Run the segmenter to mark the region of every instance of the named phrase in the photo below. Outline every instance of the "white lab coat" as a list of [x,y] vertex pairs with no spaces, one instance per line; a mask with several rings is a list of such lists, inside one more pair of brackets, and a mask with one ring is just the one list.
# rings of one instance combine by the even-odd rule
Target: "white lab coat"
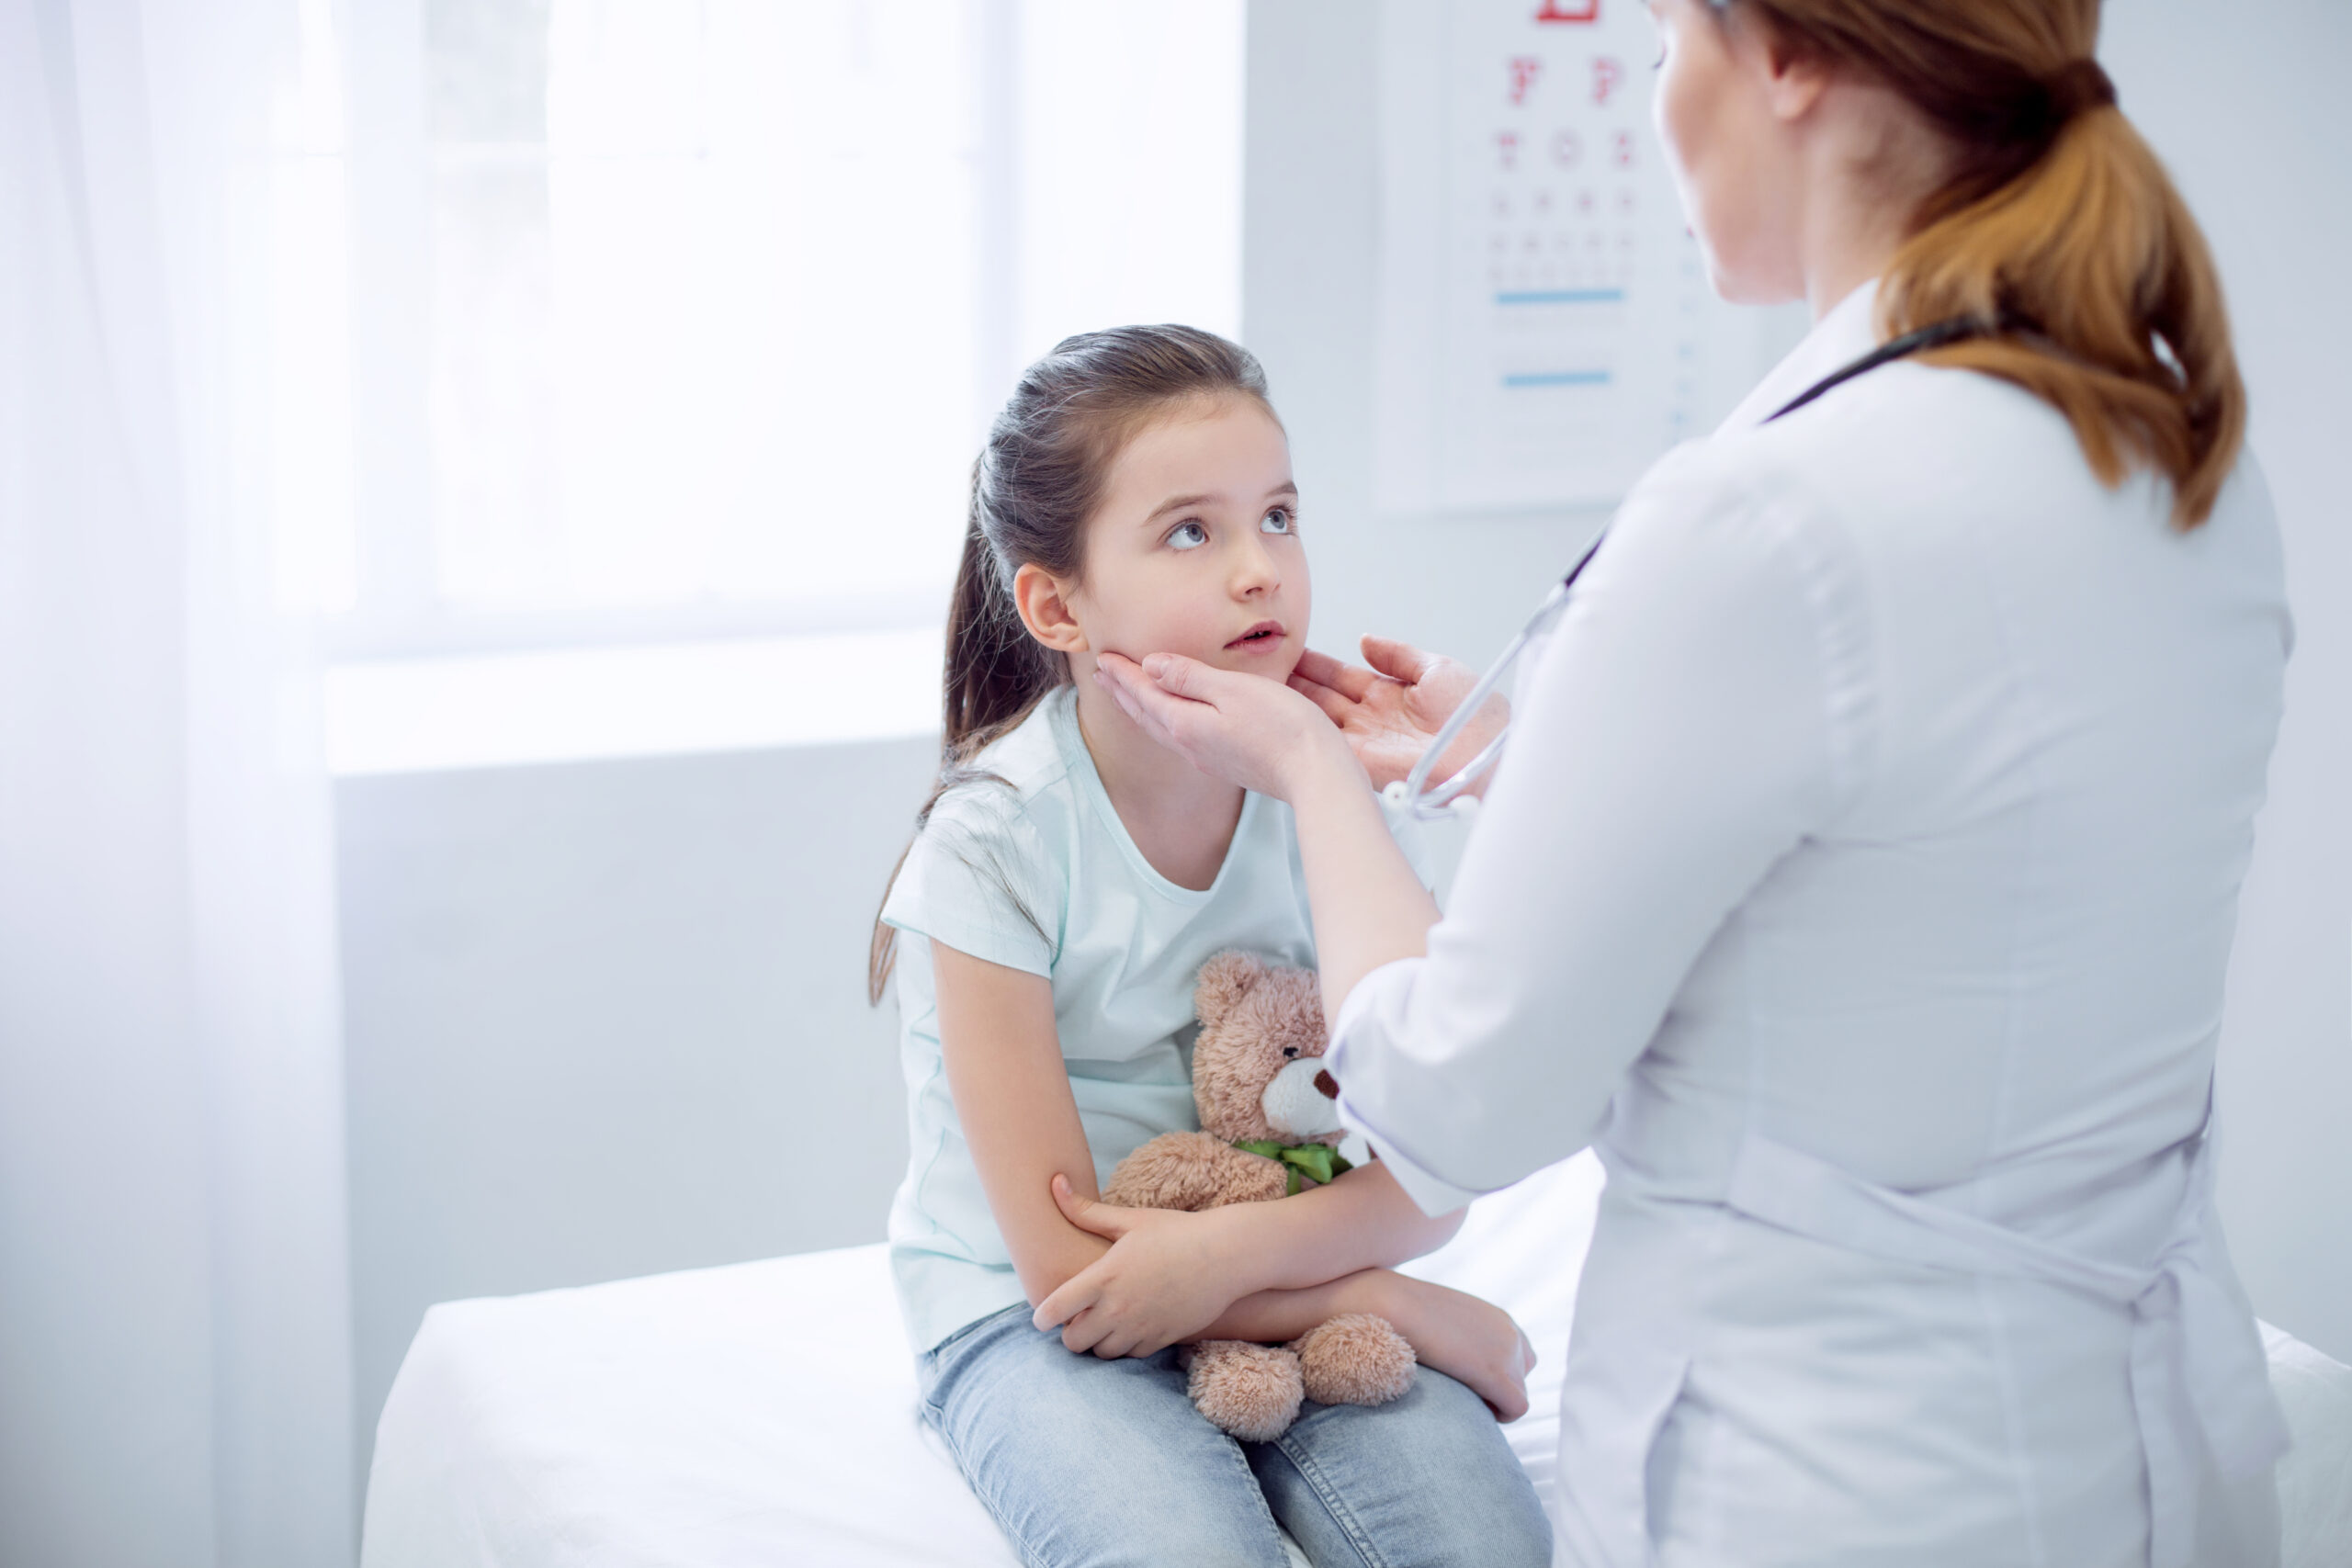
[[2172,528],[2167,489],[2145,474],[2103,489],[2060,414],[2006,383],[1906,360],[1875,370],[1775,423],[1763,416],[1874,344],[1868,288],[1829,314],[1718,434],[1674,452],[1636,488],[1522,686],[1516,729],[1427,953],[1368,976],[1334,1021],[1344,1111],[1425,1209],[1437,1213],[1594,1144],[1610,1173],[1568,1351],[1560,1446],[1559,1561],[1577,1564],[2146,1565],[2275,1562],[2270,1464],[2285,1441],[2249,1314],[2208,1206],[2207,1103],[2236,902],[2278,717],[2290,632],[2273,509],[2249,462],[2200,530]]

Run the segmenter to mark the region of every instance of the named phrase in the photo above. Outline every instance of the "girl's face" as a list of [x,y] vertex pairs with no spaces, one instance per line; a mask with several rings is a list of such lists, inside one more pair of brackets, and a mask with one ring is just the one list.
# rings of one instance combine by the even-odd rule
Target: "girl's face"
[[1136,432],[1114,459],[1086,539],[1082,581],[1052,583],[1052,595],[1016,591],[1034,633],[1073,657],[1082,678],[1095,650],[1114,650],[1137,660],[1153,652],[1177,652],[1219,668],[1286,680],[1306,647],[1311,597],[1286,438],[1273,418],[1252,398],[1235,396],[1182,408]]

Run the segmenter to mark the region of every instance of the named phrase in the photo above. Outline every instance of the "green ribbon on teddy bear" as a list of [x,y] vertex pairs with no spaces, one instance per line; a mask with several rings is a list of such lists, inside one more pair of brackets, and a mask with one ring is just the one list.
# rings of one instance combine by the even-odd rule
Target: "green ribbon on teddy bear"
[[1296,1195],[1302,1189],[1302,1176],[1318,1185],[1327,1185],[1338,1176],[1352,1168],[1351,1163],[1329,1145],[1317,1142],[1287,1146],[1272,1140],[1236,1141],[1232,1146],[1242,1151],[1279,1161],[1289,1168],[1286,1195]]

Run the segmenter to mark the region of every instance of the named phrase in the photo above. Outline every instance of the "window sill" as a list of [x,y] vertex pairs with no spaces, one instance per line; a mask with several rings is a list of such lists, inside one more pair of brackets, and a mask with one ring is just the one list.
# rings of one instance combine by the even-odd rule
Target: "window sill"
[[936,734],[939,720],[941,631],[931,629],[355,662],[330,666],[324,676],[326,751],[332,774],[347,777],[876,741]]

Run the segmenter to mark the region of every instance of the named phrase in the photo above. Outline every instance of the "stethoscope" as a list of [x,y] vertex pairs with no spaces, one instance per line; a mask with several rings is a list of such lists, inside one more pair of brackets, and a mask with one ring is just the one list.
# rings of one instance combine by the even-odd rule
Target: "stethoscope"
[[[1530,643],[1547,633],[1566,609],[1574,584],[1606,540],[1605,527],[1530,616],[1437,732],[1405,779],[1388,784],[1383,795],[1392,807],[1425,820],[1468,817],[1475,809],[1478,797],[1464,793],[1499,762],[1509,734],[1509,725],[1453,776],[1432,788],[1428,784],[1429,773]],[[1838,386],[1890,362],[1983,333],[1988,329],[1972,318],[1952,318],[1896,337],[1818,381],[1760,423],[1769,424],[1809,404]]]

